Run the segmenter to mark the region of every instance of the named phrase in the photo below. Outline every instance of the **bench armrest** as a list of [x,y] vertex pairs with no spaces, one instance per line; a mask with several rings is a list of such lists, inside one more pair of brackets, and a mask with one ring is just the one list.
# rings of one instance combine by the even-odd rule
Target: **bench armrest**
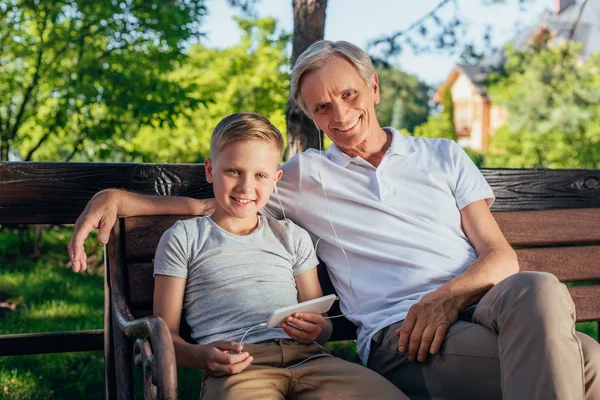
[[135,319],[128,307],[120,296],[113,296],[112,306],[114,322],[124,336],[134,341],[134,358],[135,364],[142,367],[144,378],[144,393],[146,399],[151,398],[169,399],[177,398],[177,373],[175,353],[171,335],[167,325],[160,317],[151,316]]

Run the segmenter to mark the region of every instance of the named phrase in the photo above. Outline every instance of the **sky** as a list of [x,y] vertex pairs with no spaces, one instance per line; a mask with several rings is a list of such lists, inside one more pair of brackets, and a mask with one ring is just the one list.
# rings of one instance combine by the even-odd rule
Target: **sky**
[[[366,50],[368,41],[404,29],[414,21],[426,14],[438,4],[440,0],[329,0],[326,13],[325,40],[345,40],[353,43]],[[485,6],[486,0],[457,0],[459,12],[470,24],[470,31],[474,39],[482,41],[485,25],[491,23],[493,27],[492,36],[492,46],[500,46],[510,40],[515,33],[517,24],[524,26],[534,23],[545,9],[552,10],[555,0],[526,0],[525,10],[520,10],[518,0],[506,0],[506,4]],[[233,19],[233,15],[240,15],[239,10],[232,9],[225,0],[206,0],[209,14],[204,23],[203,28],[207,35],[202,44],[211,47],[228,47],[239,43],[241,33]],[[416,75],[431,86],[442,82],[449,74],[456,63],[460,61],[458,56],[438,54],[427,54],[415,55],[406,49],[401,55],[390,59],[393,64],[403,70]],[[284,31],[291,33],[293,28],[292,0],[260,0],[256,8],[259,17],[275,17]],[[447,13],[440,9],[440,17],[448,16],[452,8],[447,6]]]

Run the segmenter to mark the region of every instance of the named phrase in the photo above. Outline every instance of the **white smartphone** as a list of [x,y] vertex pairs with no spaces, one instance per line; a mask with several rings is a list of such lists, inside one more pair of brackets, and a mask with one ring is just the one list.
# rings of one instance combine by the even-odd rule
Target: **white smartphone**
[[336,295],[332,294],[293,305],[274,310],[270,315],[267,322],[267,326],[272,328],[279,325],[287,317],[297,312],[308,312],[319,313],[319,314],[327,312],[331,307],[336,298]]

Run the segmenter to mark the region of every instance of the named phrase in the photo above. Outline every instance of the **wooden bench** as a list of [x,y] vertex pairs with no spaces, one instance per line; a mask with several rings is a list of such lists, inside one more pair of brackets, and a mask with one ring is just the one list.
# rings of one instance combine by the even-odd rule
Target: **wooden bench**
[[[152,261],[154,250],[162,232],[184,215],[122,218],[114,228],[107,250],[105,286],[105,329],[98,331],[0,336],[0,355],[25,354],[66,351],[105,350],[106,398],[131,398],[133,393],[132,358],[144,369],[144,390],[148,397],[177,397],[177,380],[173,347],[167,327],[160,319],[151,316],[152,302]],[[514,170],[499,169],[482,171],[498,197],[491,210],[508,240],[516,248],[522,270],[553,272],[562,282],[589,282],[584,286],[570,286],[569,290],[575,302],[578,321],[599,321],[600,315],[600,170]],[[205,181],[202,165],[0,163],[0,224],[17,223],[73,223],[91,196],[103,188],[118,187],[139,192],[166,195],[182,195],[200,198],[211,197],[212,190]],[[344,319],[336,319],[333,340],[352,339],[356,334],[354,326]],[[319,274],[325,293],[332,293],[332,288],[327,275],[322,269]]]

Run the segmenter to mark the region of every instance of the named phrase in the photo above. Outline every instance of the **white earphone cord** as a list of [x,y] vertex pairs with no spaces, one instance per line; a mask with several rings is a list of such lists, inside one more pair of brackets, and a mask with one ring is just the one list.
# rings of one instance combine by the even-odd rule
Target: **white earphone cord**
[[[321,135],[322,137],[322,132],[315,123],[318,130],[319,142],[319,156],[318,173],[321,184],[326,202],[327,212],[329,223],[336,238],[330,236],[320,237],[315,244],[315,252],[317,252],[319,242],[324,238],[329,238],[334,239],[338,247],[342,253],[346,262],[350,288],[356,305],[356,293],[352,284],[352,279],[351,270],[348,257],[341,243],[331,219],[330,208],[321,171],[321,162],[323,157]],[[359,308],[355,307],[352,311],[335,316],[325,317],[326,319],[330,319],[342,317],[355,313]],[[287,220],[284,208],[276,189],[275,190],[275,194],[280,205],[284,220]]]

